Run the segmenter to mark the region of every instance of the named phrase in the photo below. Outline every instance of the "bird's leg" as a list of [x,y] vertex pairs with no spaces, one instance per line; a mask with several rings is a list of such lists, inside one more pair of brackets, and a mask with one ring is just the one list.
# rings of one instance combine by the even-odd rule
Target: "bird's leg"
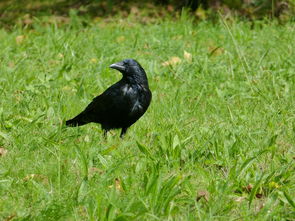
[[123,137],[126,132],[128,128],[122,128],[120,136],[120,138],[124,138]]
[[104,129],[103,132],[103,136],[106,141],[107,139],[107,134],[108,130]]

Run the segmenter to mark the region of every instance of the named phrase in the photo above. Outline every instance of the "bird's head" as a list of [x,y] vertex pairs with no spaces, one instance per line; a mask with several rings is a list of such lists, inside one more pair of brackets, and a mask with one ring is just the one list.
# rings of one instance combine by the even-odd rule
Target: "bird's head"
[[146,74],[144,70],[141,66],[136,60],[132,59],[126,59],[122,61],[117,63],[111,64],[110,67],[119,71],[123,74],[123,77],[130,78],[135,78],[139,80],[146,80]]

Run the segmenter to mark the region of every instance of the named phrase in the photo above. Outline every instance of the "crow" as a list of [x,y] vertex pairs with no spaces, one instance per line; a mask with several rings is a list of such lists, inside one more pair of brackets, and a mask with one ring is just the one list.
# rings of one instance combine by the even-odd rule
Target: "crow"
[[66,121],[66,125],[71,127],[80,126],[93,122],[101,124],[102,129],[106,138],[108,130],[121,128],[121,139],[129,127],[133,124],[145,113],[149,106],[152,98],[152,94],[149,88],[147,76],[145,71],[137,61],[133,59],[126,59],[120,62],[109,65],[110,68],[115,69],[121,72],[123,76],[121,80],[111,86],[99,96],[95,97],[91,103],[77,116],[70,120]]

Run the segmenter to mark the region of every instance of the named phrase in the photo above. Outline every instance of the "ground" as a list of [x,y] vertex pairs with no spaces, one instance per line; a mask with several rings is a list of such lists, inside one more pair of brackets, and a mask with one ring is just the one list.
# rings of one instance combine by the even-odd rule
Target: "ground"
[[[221,18],[215,25],[205,21],[194,24],[184,13],[177,22],[166,19],[147,24],[135,22],[131,19],[99,20],[86,23],[73,13],[66,25],[51,21],[34,19],[29,26],[16,26],[10,30],[0,30],[0,71],[0,218],[6,220],[130,220],[294,220],[294,197],[295,93],[295,51],[294,47],[295,33],[294,24],[278,25],[274,22],[260,21],[249,23],[232,19],[226,20]],[[66,128],[63,122],[79,113],[95,97],[120,78],[120,73],[108,68],[109,65],[125,58],[135,58],[146,70],[153,95],[151,106],[143,117],[131,127],[123,139],[119,139],[119,131],[113,131],[105,141],[99,125],[91,124],[77,128]]]

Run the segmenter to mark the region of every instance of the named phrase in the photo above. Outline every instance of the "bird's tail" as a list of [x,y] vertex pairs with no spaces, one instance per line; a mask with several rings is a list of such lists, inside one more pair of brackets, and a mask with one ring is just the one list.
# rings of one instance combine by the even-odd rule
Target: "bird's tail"
[[79,115],[75,117],[72,119],[66,121],[66,126],[74,127],[79,126],[81,126],[88,123],[88,122],[83,119],[83,115],[79,114]]

